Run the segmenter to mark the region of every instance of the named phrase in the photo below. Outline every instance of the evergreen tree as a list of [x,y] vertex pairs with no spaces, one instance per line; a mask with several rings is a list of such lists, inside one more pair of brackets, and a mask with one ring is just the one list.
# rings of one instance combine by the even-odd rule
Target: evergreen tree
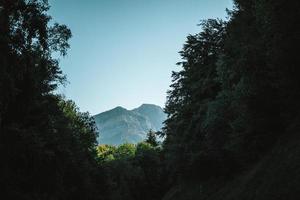
[[153,130],[149,130],[149,133],[148,131],[147,136],[145,142],[146,142],[153,146],[153,147],[157,147],[159,144],[158,140],[157,142],[156,134]]
[[167,93],[169,94],[166,109],[168,116],[165,129],[166,136],[165,147],[170,164],[170,170],[175,170],[174,173],[184,173],[192,170],[191,166],[203,151],[198,148],[204,148],[204,145],[201,145],[207,135],[202,124],[205,118],[209,102],[215,98],[221,86],[217,80],[217,66],[220,54],[223,49],[223,39],[225,32],[225,24],[223,21],[210,19],[202,22],[201,25],[203,31],[198,34],[188,36],[187,41],[180,53],[184,61],[177,64],[182,65],[183,70],[179,72],[173,72],[173,80],[172,89]]

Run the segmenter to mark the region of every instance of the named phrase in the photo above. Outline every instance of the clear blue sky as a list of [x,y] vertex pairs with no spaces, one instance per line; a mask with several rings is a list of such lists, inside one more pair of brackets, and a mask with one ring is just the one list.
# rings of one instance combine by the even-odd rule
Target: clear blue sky
[[166,93],[171,82],[171,71],[180,69],[175,65],[180,59],[178,52],[182,47],[187,35],[199,32],[201,28],[197,25],[201,19],[214,18],[225,18],[226,14],[225,9],[232,7],[232,0],[48,0],[51,6],[50,13],[55,21],[68,26],[72,31],[73,36],[70,41],[71,47],[67,57],[61,59],[60,66],[70,82],[66,87],[59,90],[67,97],[75,101],[82,111],[89,111],[92,115],[118,106],[122,106],[131,109],[143,103],[151,103],[164,106],[166,99]]

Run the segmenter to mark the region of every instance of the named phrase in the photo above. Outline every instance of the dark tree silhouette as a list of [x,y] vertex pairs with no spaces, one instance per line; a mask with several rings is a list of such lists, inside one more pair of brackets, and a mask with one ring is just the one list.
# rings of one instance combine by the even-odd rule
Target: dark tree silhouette
[[71,36],[71,31],[64,25],[54,24],[48,25],[51,18],[46,12],[49,8],[47,1],[1,0],[0,5],[0,99],[0,147],[1,163],[0,170],[1,198],[12,199],[99,199],[95,177],[99,177],[95,157],[96,134],[92,120],[87,113],[80,113],[73,103],[53,94],[58,85],[64,82],[65,78],[60,69],[57,60],[52,57],[53,52],[57,52],[64,56],[69,47],[68,40]]
[[[149,132],[145,141],[136,145],[132,144],[123,144],[117,147],[106,145],[97,146],[96,140],[97,134],[93,120],[88,113],[81,113],[73,102],[53,93],[59,84],[64,84],[66,79],[59,67],[59,61],[52,56],[55,53],[65,56],[69,47],[68,41],[72,32],[64,25],[49,23],[52,17],[47,14],[49,6],[46,0],[0,0],[0,186],[2,199],[42,199],[46,200],[61,199],[106,199],[110,200],[125,199],[148,200],[169,199],[220,199],[220,188],[225,187],[225,196],[235,182],[239,183],[243,174],[251,170],[246,187],[250,190],[230,193],[230,199],[240,199],[237,193],[246,199],[299,199],[299,178],[297,158],[297,145],[280,149],[279,155],[293,151],[276,172],[286,171],[294,177],[285,176],[280,178],[267,176],[261,172],[260,177],[272,179],[276,191],[270,195],[270,191],[266,191],[268,180],[252,178],[258,175],[259,166],[252,171],[251,167],[258,163],[267,155],[272,159],[274,147],[278,139],[288,141],[291,133],[298,133],[300,121],[300,56],[298,56],[300,44],[300,0],[234,0],[234,10],[228,12],[229,20],[210,19],[201,21],[201,33],[188,36],[180,54],[183,60],[177,64],[183,67],[181,71],[172,73],[173,80],[168,96],[165,110],[168,115],[163,131],[158,133]],[[155,135],[163,136],[165,139],[160,146]],[[194,191],[184,193],[185,188],[189,191],[198,184],[201,186]],[[260,165],[270,167],[271,172],[274,167],[266,161]],[[263,185],[263,187],[251,189],[249,185]]]

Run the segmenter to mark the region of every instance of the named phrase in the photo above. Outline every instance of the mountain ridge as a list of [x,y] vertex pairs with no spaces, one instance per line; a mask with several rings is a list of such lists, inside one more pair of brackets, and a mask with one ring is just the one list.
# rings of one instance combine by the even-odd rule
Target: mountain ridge
[[137,143],[145,139],[147,133],[150,129],[155,131],[159,131],[163,126],[163,122],[166,118],[166,115],[161,107],[157,105],[145,103],[140,106],[131,110],[118,106],[110,110],[105,111],[101,113],[94,115],[94,119],[99,132],[98,143],[101,144],[106,144],[117,145],[128,142],[129,143]]

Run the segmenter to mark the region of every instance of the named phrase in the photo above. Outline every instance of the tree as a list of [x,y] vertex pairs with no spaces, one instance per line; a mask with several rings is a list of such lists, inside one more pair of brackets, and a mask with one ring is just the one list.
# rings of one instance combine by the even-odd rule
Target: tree
[[220,84],[217,80],[217,68],[220,55],[223,49],[223,39],[225,32],[225,21],[209,19],[201,23],[203,31],[198,34],[188,36],[187,41],[180,53],[182,57],[183,61],[177,64],[182,66],[182,70],[178,72],[172,72],[173,82],[171,86],[172,89],[168,92],[168,97],[166,105],[166,110],[168,117],[164,131],[166,135],[166,139],[164,145],[170,169],[175,174],[181,174],[188,171],[192,171],[191,166],[197,166],[194,160],[198,160],[199,154],[204,151],[205,146],[200,144],[205,142],[204,141],[207,134],[203,122],[206,116],[208,104],[216,97],[221,88]]
[[145,141],[154,147],[158,146],[159,144],[159,143],[156,138],[156,134],[153,130],[149,130],[149,133],[148,131],[146,139]]
[[1,194],[3,198],[12,199],[97,199],[102,198],[96,188],[101,185],[95,178],[100,177],[96,163],[95,140],[96,134],[92,118],[86,113],[81,113],[73,102],[65,100],[53,93],[58,85],[64,83],[65,78],[60,69],[58,60],[51,56],[55,53],[59,53],[64,57],[69,47],[68,41],[71,36],[71,31],[64,25],[57,24],[49,25],[51,17],[47,13],[49,6],[47,1],[37,0],[1,0],[0,5],[0,88],[1,93],[0,100],[0,153],[1,157],[0,176]]
[[295,126],[299,121],[299,78],[299,71],[296,65],[299,59],[292,46],[296,47],[299,42],[296,35],[299,35],[297,19],[299,15],[299,4],[296,0],[289,3],[282,1],[248,1],[236,0],[234,10],[228,12],[230,18],[227,23],[219,20],[207,20],[202,23],[202,30],[199,34],[189,35],[181,53],[183,61],[178,64],[182,67],[182,71],[172,73],[173,80],[166,104],[166,110],[168,117],[164,131],[166,138],[163,146],[170,171],[180,177],[208,179],[217,176],[223,176],[244,169],[261,157],[274,143],[281,134],[291,127],[291,121]]

